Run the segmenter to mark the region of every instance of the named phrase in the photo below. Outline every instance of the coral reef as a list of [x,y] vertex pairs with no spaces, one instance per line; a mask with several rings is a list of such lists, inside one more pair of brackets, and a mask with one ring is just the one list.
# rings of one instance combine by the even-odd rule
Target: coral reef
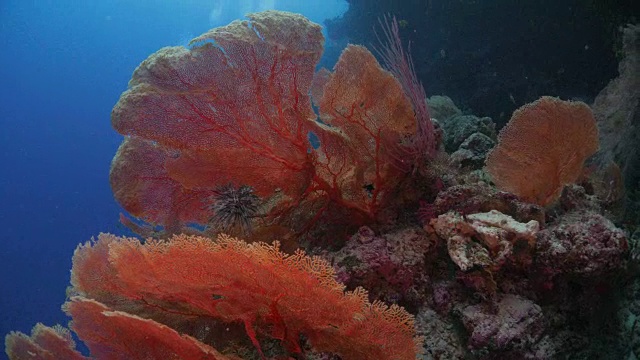
[[499,270],[506,261],[515,261],[527,267],[532,262],[531,256],[536,243],[536,235],[539,230],[539,223],[534,220],[524,223],[517,222],[513,218],[494,210],[487,213],[479,213],[463,216],[454,212],[450,212],[432,220],[431,224],[439,236],[447,241],[448,252],[452,260],[461,270],[466,271],[477,265],[490,268],[494,271]]
[[[611,147],[610,115],[635,111],[616,102],[614,94],[627,87],[631,59],[621,65],[621,76],[604,91],[596,115],[605,134],[605,156],[587,160],[598,148],[598,130],[587,104],[544,97],[517,110],[497,140],[494,121],[461,112],[449,97],[437,96],[427,100],[410,58],[400,42],[401,21],[385,22],[382,56],[388,72],[364,46],[347,45],[333,70],[315,69],[324,46],[320,26],[297,14],[267,11],[210,31],[194,39],[190,47],[163,48],[140,64],[112,113],[113,125],[125,138],[112,162],[110,178],[115,198],[134,219],[123,215],[120,220],[144,240],[105,234],[76,248],[64,311],[73,318],[69,325],[96,359],[179,359],[280,360],[305,359],[344,360],[622,358],[640,355],[640,326],[638,234],[626,232],[611,214],[625,191],[619,187],[633,175],[633,158],[624,159],[621,148]],[[5,346],[10,359],[88,359],[76,347],[67,328],[37,324],[29,336],[16,331],[6,335]],[[243,232],[247,242],[233,236]]]
[[457,115],[448,118],[440,120],[441,125],[445,135],[444,142],[446,151],[450,153],[455,152],[468,138],[474,134],[482,134],[490,138],[495,141],[496,137],[495,126],[489,117],[479,118],[472,115]]
[[447,359],[456,360],[461,360],[466,358],[466,352],[464,348],[462,339],[460,338],[459,333],[453,323],[433,310],[428,307],[423,307],[418,313],[416,320],[418,330],[418,334],[424,336],[425,340],[424,345],[424,353],[419,355],[418,359],[423,360]]
[[461,111],[455,104],[452,99],[446,96],[440,95],[435,95],[428,98],[427,101],[430,111],[431,116],[439,121],[444,121],[454,116],[459,115],[463,115]]
[[452,186],[440,192],[432,204],[424,204],[432,209],[433,218],[450,211],[455,211],[463,215],[490,211],[495,210],[513,217],[518,221],[523,222],[534,220],[543,225],[545,222],[545,209],[537,205],[528,203],[521,200],[512,194],[507,192],[499,191],[483,182],[465,185],[458,185]]
[[337,277],[349,287],[362,286],[368,289],[372,297],[394,303],[410,304],[414,307],[420,307],[424,301],[423,289],[425,285],[424,269],[426,264],[428,253],[434,251],[433,237],[420,228],[407,228],[399,231],[377,236],[369,227],[362,227],[345,245],[341,250],[328,255],[337,269]]
[[460,168],[465,168],[477,170],[482,168],[484,165],[486,157],[489,152],[496,144],[494,139],[480,132],[476,132],[471,135],[460,145],[456,151],[451,154],[451,163]]
[[624,255],[628,250],[628,242],[626,234],[603,216],[592,212],[574,212],[564,216],[557,222],[548,227],[539,233],[536,254],[536,263],[547,276],[553,276],[559,273],[578,275],[594,279],[605,273],[611,273],[622,268]]
[[524,348],[533,343],[537,342],[545,329],[544,319],[541,307],[535,304],[530,300],[517,296],[508,294],[500,297],[496,304],[497,311],[491,309],[484,305],[474,305],[463,308],[461,316],[465,328],[470,332],[469,345],[472,349],[488,348],[494,350],[509,350],[520,347]]

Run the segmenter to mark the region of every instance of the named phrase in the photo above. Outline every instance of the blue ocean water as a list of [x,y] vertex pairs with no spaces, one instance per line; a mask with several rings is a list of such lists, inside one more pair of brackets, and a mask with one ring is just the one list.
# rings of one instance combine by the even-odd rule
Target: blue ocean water
[[65,290],[69,283],[72,253],[76,246],[101,232],[126,233],[118,222],[119,207],[113,199],[108,179],[110,162],[122,138],[110,127],[110,112],[137,65],[149,55],[164,46],[184,45],[193,37],[215,26],[223,25],[252,11],[276,9],[301,13],[318,23],[341,14],[348,7],[343,0],[306,1],[288,0],[253,1],[240,0],[138,1],[107,0],[93,1],[64,0],[48,1],[5,0],[0,3],[0,284],[0,335],[15,329],[27,333],[37,323],[66,325],[68,320],[60,308],[65,299]]

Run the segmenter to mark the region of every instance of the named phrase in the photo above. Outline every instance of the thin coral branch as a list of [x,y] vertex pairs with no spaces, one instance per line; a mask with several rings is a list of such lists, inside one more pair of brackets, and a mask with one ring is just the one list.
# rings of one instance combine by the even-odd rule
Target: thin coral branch
[[385,15],[379,21],[380,27],[382,31],[382,37],[374,30],[379,43],[379,47],[374,46],[375,50],[381,58],[386,69],[392,73],[399,81],[405,93],[412,103],[414,108],[417,126],[417,131],[415,136],[412,140],[413,153],[419,158],[425,157],[429,160],[435,156],[437,143],[435,137],[435,132],[426,100],[426,94],[422,83],[418,80],[415,69],[410,50],[411,45],[410,42],[405,53],[400,37],[398,21],[395,16]]

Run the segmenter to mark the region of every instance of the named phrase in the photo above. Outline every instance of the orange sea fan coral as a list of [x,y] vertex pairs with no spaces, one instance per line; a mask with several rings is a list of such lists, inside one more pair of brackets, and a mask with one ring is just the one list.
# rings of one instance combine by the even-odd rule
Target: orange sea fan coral
[[[399,181],[401,172],[394,166],[393,152],[402,141],[416,132],[416,125],[412,107],[400,84],[391,73],[382,70],[374,56],[365,48],[361,46],[349,45],[342,53],[333,73],[329,76],[323,88],[322,98],[318,105],[323,122],[332,126],[344,137],[345,141],[332,141],[328,136],[336,136],[327,131],[317,132],[321,146],[321,155],[332,161],[319,161],[316,167],[321,175],[325,176],[328,183],[333,183],[339,188],[344,199],[359,205],[367,212],[374,213],[387,189],[391,189]],[[371,187],[371,193],[366,193],[361,190],[365,186]]]
[[[263,243],[248,244],[238,239],[222,235],[215,241],[206,238],[180,235],[166,241],[148,240],[144,245],[135,239],[103,234],[94,242],[79,247],[74,255],[72,277],[75,292],[84,298],[93,299],[116,311],[136,312],[160,321],[167,316],[180,317],[191,320],[204,317],[244,323],[247,334],[259,349],[259,336],[266,336],[280,340],[289,351],[300,352],[299,336],[304,335],[315,350],[339,354],[344,359],[414,359],[416,351],[412,316],[396,305],[389,307],[379,302],[369,303],[366,290],[360,288],[352,292],[344,292],[344,286],[336,281],[332,266],[318,257],[309,257],[299,250],[293,255],[287,255],[279,251],[278,244],[270,245]],[[87,336],[81,327],[73,327],[82,339]]]
[[[164,224],[173,217],[182,222],[205,223],[203,196],[191,196],[194,192],[212,190],[223,184],[234,183],[251,186],[258,196],[271,196],[276,188],[289,197],[297,197],[307,188],[312,172],[309,160],[307,133],[315,118],[307,92],[310,86],[315,66],[321,55],[323,39],[320,26],[310,22],[300,15],[271,11],[249,15],[251,22],[236,21],[224,27],[214,29],[193,40],[191,48],[177,47],[163,48],[144,61],[134,72],[127,91],[123,93],[112,112],[112,125],[118,132],[144,141],[157,148],[160,159],[149,162],[155,173],[163,174],[162,182],[135,167],[111,167],[112,186],[117,200],[134,215],[153,223]],[[156,187],[163,194],[177,194],[186,196],[171,196],[154,208],[141,194],[146,194],[145,184]],[[119,182],[112,179],[133,178],[150,179],[134,189],[128,182]],[[137,156],[134,152],[119,151],[113,163],[130,162],[120,157]],[[141,204],[133,208],[129,204]]]
[[544,97],[515,111],[510,121],[500,132],[499,143],[487,156],[486,167],[497,187],[515,194],[527,201],[541,205],[549,204],[558,198],[564,185],[575,182],[582,172],[584,161],[598,150],[598,131],[594,117],[589,106],[581,102],[564,101],[551,97]]

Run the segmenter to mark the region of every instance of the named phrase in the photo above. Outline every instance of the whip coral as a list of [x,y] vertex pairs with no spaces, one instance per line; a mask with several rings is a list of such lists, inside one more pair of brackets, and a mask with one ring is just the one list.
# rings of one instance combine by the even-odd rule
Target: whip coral
[[406,153],[416,161],[423,161],[432,159],[436,155],[438,142],[436,141],[434,128],[429,111],[426,94],[423,85],[418,79],[413,61],[411,56],[410,43],[405,53],[402,44],[399,31],[399,24],[395,16],[392,16],[390,23],[386,14],[383,19],[379,19],[380,26],[383,34],[382,38],[376,34],[380,43],[380,48],[378,52],[384,63],[386,68],[398,79],[405,92],[412,102],[417,124],[417,131],[412,141],[413,153]]

